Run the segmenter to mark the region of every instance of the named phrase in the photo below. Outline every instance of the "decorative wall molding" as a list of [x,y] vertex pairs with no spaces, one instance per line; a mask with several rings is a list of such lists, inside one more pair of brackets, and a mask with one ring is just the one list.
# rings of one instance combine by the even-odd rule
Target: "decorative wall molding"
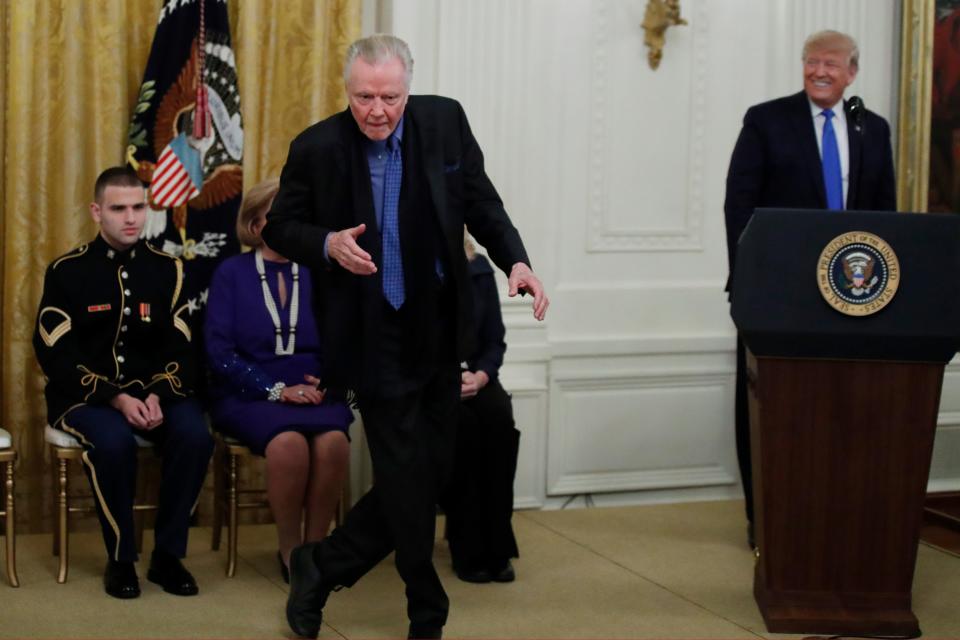
[[702,222],[704,213],[703,182],[704,115],[706,102],[707,44],[707,13],[704,0],[696,0],[685,7],[692,32],[692,59],[690,65],[690,96],[691,111],[686,174],[687,205],[685,211],[676,213],[674,217],[681,225],[667,228],[615,227],[610,219],[609,192],[605,177],[609,171],[608,162],[609,139],[607,118],[609,111],[608,98],[610,94],[607,75],[610,65],[608,50],[611,40],[609,15],[611,8],[609,0],[592,3],[593,32],[592,77],[590,92],[593,97],[591,127],[588,152],[588,180],[589,190],[587,252],[702,251]]
[[621,472],[601,472],[585,474],[564,474],[551,484],[548,492],[550,496],[603,492],[615,492],[637,490],[672,489],[729,485],[735,483],[737,478],[718,465],[699,467],[689,467],[661,470]]
[[504,385],[511,393],[516,424],[521,433],[519,454],[514,486],[514,508],[538,508],[542,506],[545,498],[547,419],[547,388],[536,390],[519,389],[508,380],[504,380]]
[[[726,435],[726,420],[715,421],[713,426],[699,424],[701,416],[714,416],[728,409],[732,420],[732,374],[724,371],[706,374],[701,371],[679,372],[664,366],[659,372],[636,373],[594,371],[590,378],[569,370],[553,375],[551,381],[548,449],[547,495],[734,485],[737,479],[731,447],[720,446]],[[603,415],[596,415],[592,421],[579,420],[573,407],[594,411],[621,399],[646,402],[648,410],[634,414],[643,426],[642,434],[633,428],[638,423],[618,424],[604,431]],[[625,468],[614,459],[624,454],[620,440],[628,440],[639,454],[630,462],[634,468]],[[694,423],[683,423],[683,417],[671,414],[671,407],[685,405],[694,417]],[[590,430],[591,451],[579,448],[585,428]],[[696,454],[688,456],[684,453],[688,446],[684,441],[697,442]],[[622,406],[611,410],[610,415],[614,420],[622,410]],[[654,458],[640,452],[661,451]],[[670,418],[657,420],[657,411]]]

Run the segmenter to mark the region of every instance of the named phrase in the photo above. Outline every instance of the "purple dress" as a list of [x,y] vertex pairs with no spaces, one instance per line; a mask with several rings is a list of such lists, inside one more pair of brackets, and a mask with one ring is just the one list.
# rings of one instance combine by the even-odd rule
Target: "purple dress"
[[[265,303],[255,263],[255,252],[251,252],[229,257],[218,266],[210,284],[205,326],[205,345],[213,379],[211,389],[211,415],[218,430],[241,441],[261,456],[269,442],[278,432],[293,431],[309,434],[338,430],[346,432],[354,416],[345,403],[325,400],[321,405],[270,402],[267,398],[269,390],[278,380],[290,385],[305,383],[304,373],[323,379],[320,342],[312,307],[312,287],[309,269],[299,266],[299,297],[294,354],[276,355],[275,327]],[[290,308],[293,291],[292,264],[264,261],[266,278],[280,318],[283,346],[288,345]],[[277,281],[280,272],[286,282],[287,306],[280,308]]]

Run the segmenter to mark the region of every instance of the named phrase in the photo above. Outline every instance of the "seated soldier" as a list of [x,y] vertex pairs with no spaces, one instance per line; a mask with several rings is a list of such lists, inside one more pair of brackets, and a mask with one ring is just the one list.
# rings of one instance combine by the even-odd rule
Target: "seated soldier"
[[90,212],[100,229],[97,237],[54,261],[47,269],[34,337],[35,352],[48,381],[45,390],[49,424],[74,436],[84,448],[82,463],[92,486],[108,558],[104,579],[106,593],[117,598],[135,598],[141,594],[134,563],[137,559],[133,519],[138,447],[133,434],[153,442],[163,459],[154,548],[147,577],[171,594],[196,595],[197,583],[180,561],[186,554],[189,519],[199,494],[213,446],[199,403],[190,396],[195,372],[190,332],[184,317],[187,304],[181,299],[183,270],[180,261],[139,240],[146,216],[145,190],[135,173],[124,166],[105,170],[96,181]]

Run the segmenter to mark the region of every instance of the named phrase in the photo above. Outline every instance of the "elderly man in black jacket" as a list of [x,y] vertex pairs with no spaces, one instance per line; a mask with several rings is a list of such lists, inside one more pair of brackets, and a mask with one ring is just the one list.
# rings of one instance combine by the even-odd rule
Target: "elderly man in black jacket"
[[353,42],[346,56],[345,81],[350,108],[308,128],[293,141],[263,237],[268,244],[287,257],[310,267],[316,278],[315,301],[325,348],[325,385],[334,390],[353,390],[361,413],[374,467],[375,485],[353,508],[343,525],[322,542],[296,548],[292,555],[287,618],[295,633],[316,637],[328,593],[336,587],[351,585],[395,549],[396,566],[406,585],[410,637],[441,637],[449,602],[432,563],[436,505],[439,488],[449,475],[460,390],[459,364],[470,353],[474,337],[471,285],[462,243],[464,224],[509,278],[511,296],[522,290],[533,295],[534,316],[542,320],[549,304],[541,283],[532,271],[522,242],[484,170],[482,154],[458,102],[437,96],[408,96],[413,64],[407,44],[392,36],[376,35]]

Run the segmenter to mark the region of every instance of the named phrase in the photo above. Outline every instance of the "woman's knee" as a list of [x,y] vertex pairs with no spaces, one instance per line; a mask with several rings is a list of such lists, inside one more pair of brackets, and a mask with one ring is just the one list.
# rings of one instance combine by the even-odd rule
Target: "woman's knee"
[[349,441],[343,431],[331,431],[313,436],[312,443],[313,457],[315,462],[331,465],[345,465],[349,458]]
[[265,449],[265,456],[270,460],[295,460],[305,458],[309,449],[308,442],[304,435],[295,431],[286,431],[278,434],[270,440]]

